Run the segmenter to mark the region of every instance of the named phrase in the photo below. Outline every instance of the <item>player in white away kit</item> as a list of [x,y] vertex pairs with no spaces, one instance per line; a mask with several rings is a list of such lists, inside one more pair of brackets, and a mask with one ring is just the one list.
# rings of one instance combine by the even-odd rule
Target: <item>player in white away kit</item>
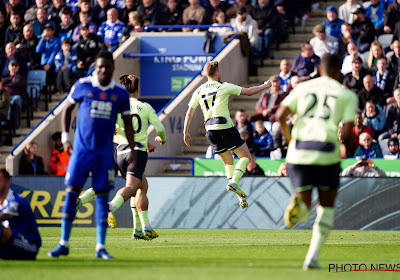
[[[254,95],[265,89],[269,88],[272,84],[269,80],[262,85],[247,88],[243,88],[233,84],[221,82],[221,75],[218,63],[217,61],[210,61],[205,64],[204,71],[208,79],[208,81],[196,89],[188,105],[189,106],[184,123],[184,141],[187,146],[190,147],[189,141],[192,140],[188,131],[194,113],[197,107],[200,106],[204,116],[205,126],[207,132],[206,136],[211,143],[213,149],[221,158],[225,166],[226,174],[229,181],[226,190],[235,192],[239,198],[239,205],[243,209],[249,206],[245,198],[247,196],[241,189],[239,183],[240,178],[242,177],[250,160],[251,156],[247,146],[234,125],[231,119],[228,104],[230,95]],[[231,152],[231,150],[240,158],[235,166]]]
[[[340,76],[341,60],[335,55],[325,54],[321,60],[320,71],[322,77],[301,83],[283,100],[276,116],[281,125],[282,132],[289,143],[287,157],[287,169],[295,193],[291,198],[290,203],[285,212],[284,217],[285,224],[289,227],[293,227],[296,223],[307,220],[311,207],[312,189],[317,188],[319,196],[319,205],[317,209],[317,216],[314,223],[310,247],[303,266],[303,270],[312,269],[320,269],[318,262],[320,251],[334,223],[334,204],[339,184],[340,162],[340,144],[337,134],[339,122],[343,122],[343,131],[342,136],[348,153],[352,142],[352,129],[357,106],[357,95],[350,90],[343,88],[338,81]],[[287,116],[291,114],[297,114],[297,120],[291,132],[286,122]]]
[[[134,75],[121,75],[120,82],[128,91],[131,95],[130,102],[130,113],[132,116],[132,124],[134,129],[135,147],[135,166],[132,170],[128,170],[132,152],[129,146],[125,133],[124,124],[120,115],[118,116],[116,126],[116,132],[114,136],[114,161],[120,172],[123,178],[127,179],[127,186],[119,190],[116,195],[110,203],[110,210],[107,221],[110,227],[116,228],[115,213],[127,199],[131,198],[131,207],[133,216],[134,230],[132,236],[135,239],[139,239],[150,240],[159,236],[151,227],[148,216],[148,207],[149,203],[147,195],[148,183],[144,173],[148,158],[148,136],[147,131],[149,122],[155,127],[157,134],[155,141],[162,145],[166,142],[165,129],[151,105],[142,102],[137,99],[139,83],[139,78]],[[81,203],[86,203],[92,200],[93,195],[90,189],[80,197]]]

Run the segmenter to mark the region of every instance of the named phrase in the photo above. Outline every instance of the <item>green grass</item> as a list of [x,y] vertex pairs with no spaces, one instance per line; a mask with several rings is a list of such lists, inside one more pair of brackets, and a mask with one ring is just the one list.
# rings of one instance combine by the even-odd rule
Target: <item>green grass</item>
[[40,228],[43,244],[36,261],[0,261],[0,279],[11,279],[25,280],[38,279],[42,280],[69,279],[123,280],[128,279],[230,279],[291,279],[296,280],[307,279],[400,279],[400,272],[358,272],[336,273],[328,272],[328,264],[333,263],[342,264],[351,263],[380,264],[400,264],[400,232],[392,231],[333,231],[321,255],[321,264],[325,268],[320,271],[302,271],[301,266],[308,248],[311,231],[288,230],[196,230],[170,229],[158,230],[160,237],[151,241],[134,241],[131,237],[131,229],[108,230],[107,245],[108,250],[115,258],[107,261],[94,259],[95,228],[74,228],[70,244],[70,256],[53,259],[47,258],[47,252],[58,244],[60,228]]

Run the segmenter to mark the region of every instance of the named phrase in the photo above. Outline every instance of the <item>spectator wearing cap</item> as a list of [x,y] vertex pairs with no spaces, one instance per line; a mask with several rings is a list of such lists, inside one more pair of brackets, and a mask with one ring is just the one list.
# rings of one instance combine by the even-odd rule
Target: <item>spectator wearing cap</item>
[[240,10],[238,8],[243,5],[246,9],[248,14],[251,14],[253,10],[253,6],[249,3],[251,1],[245,0],[236,0],[236,2],[231,5],[226,12],[227,20],[229,20],[233,19],[237,16],[237,12]]
[[183,24],[187,25],[189,20],[193,20],[197,22],[197,24],[201,22],[203,18],[205,11],[204,6],[203,8],[200,4],[199,6],[199,0],[188,0],[189,4],[189,6],[188,7],[184,9],[182,17],[183,23]]
[[363,6],[358,1],[354,0],[346,0],[346,3],[342,4],[339,8],[338,13],[339,18],[343,20],[347,23],[352,24],[354,20],[353,17],[352,12],[359,7]]
[[246,33],[249,39],[251,45],[255,50],[258,46],[258,32],[257,34],[258,27],[257,22],[252,18],[247,9],[246,6],[238,6],[237,10],[236,17],[232,19],[230,23],[234,29],[235,32],[242,32]]
[[39,39],[40,39],[44,31],[44,26],[49,24],[52,26],[53,30],[56,30],[56,25],[53,21],[47,20],[47,10],[44,8],[38,8],[36,14],[36,20],[31,23],[33,27],[34,31],[34,35]]
[[55,36],[55,30],[52,24],[48,23],[44,27],[43,33],[36,48],[36,52],[41,54],[41,60],[40,64],[41,64],[43,70],[47,71],[46,79],[48,85],[54,85],[55,67],[55,58],[57,54],[60,49],[61,43],[59,38]]
[[370,72],[364,68],[363,67],[363,63],[362,59],[358,56],[354,57],[353,57],[351,64],[352,64],[352,70],[351,72],[346,74],[343,79],[343,84],[346,88],[350,89],[356,93],[359,93],[363,88],[363,80],[366,75],[370,74]]
[[27,69],[30,70],[36,68],[40,63],[40,56],[36,51],[36,47],[39,41],[39,39],[35,36],[34,35],[33,27],[31,24],[27,24],[23,27],[23,31],[21,35],[14,40],[14,43],[18,52],[19,53],[24,54],[27,64]]
[[75,43],[76,42],[79,40],[80,34],[80,29],[83,25],[88,27],[90,33],[96,34],[97,32],[97,28],[96,24],[90,21],[90,17],[88,12],[84,12],[82,10],[79,14],[79,20],[80,24],[76,26],[73,32],[72,39]]
[[331,5],[326,8],[326,12],[327,20],[321,23],[323,24],[321,25],[325,26],[325,31],[327,35],[332,36],[338,38],[342,35],[341,30],[341,26],[344,22],[343,20],[338,18],[338,13],[337,8]]
[[400,22],[400,0],[396,0],[391,3],[388,6],[386,10],[384,21],[384,33],[389,34],[393,33],[394,28],[396,24],[396,23]]
[[61,22],[61,15],[63,11],[67,10],[70,12],[71,12],[70,8],[67,6],[65,6],[65,1],[63,0],[52,0],[52,2],[50,5],[50,6],[47,11],[48,13],[48,19],[54,22],[56,26],[60,26],[59,25]]
[[61,22],[58,26],[58,37],[60,38],[61,42],[67,39],[69,40],[72,37],[73,31],[76,25],[72,18],[71,11],[68,9],[63,9],[61,13]]
[[344,169],[342,173],[342,176],[349,177],[386,177],[386,173],[375,165],[371,158],[366,158],[364,159],[360,159],[354,164]]
[[98,30],[97,35],[103,39],[106,46],[109,52],[114,52],[118,48],[120,39],[121,39],[125,28],[125,24],[118,19],[118,11],[114,8],[112,8],[107,11],[107,21],[102,23]]
[[106,48],[102,39],[95,34],[89,32],[89,27],[84,24],[80,26],[80,36],[78,41],[75,45],[78,60],[76,66],[72,69],[74,74],[79,78],[83,77],[89,72],[91,72],[94,68],[93,64],[94,64],[96,54],[102,50]]
[[347,45],[347,51],[348,55],[343,59],[342,67],[341,71],[343,75],[345,75],[353,71],[353,60],[355,57],[359,57],[362,61],[362,65],[364,65],[366,61],[365,57],[363,54],[359,53],[359,50],[357,46],[354,42],[352,42]]
[[352,24],[352,35],[361,53],[368,51],[370,48],[371,44],[375,39],[375,29],[374,25],[370,20],[370,19],[365,16],[365,9],[362,7],[358,7],[353,13],[354,21]]
[[[26,95],[27,75],[20,71],[20,64],[15,58],[10,60],[10,62],[8,65],[8,73],[2,76],[1,83],[4,88],[10,95],[10,108],[13,108],[9,112],[8,120],[9,119],[14,119],[14,124],[18,129],[20,122],[20,116],[23,104],[26,102]],[[15,115],[11,118],[11,113]]]
[[367,158],[383,158],[382,150],[381,149],[379,144],[374,142],[372,137],[369,133],[365,132],[364,132],[360,134],[359,139],[359,147],[355,150],[354,157],[360,157],[364,156]]
[[376,33],[377,35],[378,36],[384,33],[383,28],[384,24],[384,20],[385,14],[384,16],[385,10],[385,6],[383,2],[384,1],[376,0],[371,0],[371,4],[366,8],[365,16],[370,19],[373,24],[374,24]]
[[325,27],[321,24],[317,24],[313,29],[313,32],[315,36],[315,37],[310,40],[310,43],[313,48],[315,54],[321,58],[322,58],[324,54],[328,53],[333,54],[337,54],[338,52],[338,39],[332,36],[327,35],[325,31]]
[[398,139],[395,137],[388,139],[388,150],[385,151],[384,156],[385,159],[398,159],[400,158],[399,143],[399,139]]
[[8,42],[13,42],[18,36],[22,34],[23,23],[21,17],[21,16],[19,13],[12,11],[10,17],[10,26],[7,28],[5,36],[5,44],[10,43]]

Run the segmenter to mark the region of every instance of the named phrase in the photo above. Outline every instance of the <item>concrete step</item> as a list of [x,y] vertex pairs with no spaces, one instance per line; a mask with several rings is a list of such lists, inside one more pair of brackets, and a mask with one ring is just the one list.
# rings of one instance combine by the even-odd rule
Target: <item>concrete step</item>
[[205,156],[208,146],[198,145],[191,145],[191,147],[187,147],[185,146],[183,150],[184,150],[184,153],[203,153],[203,156]]
[[[285,42],[280,44],[280,50],[295,50],[300,51],[302,47],[304,42]],[[310,28],[311,30],[306,33],[309,34],[312,32],[312,28]]]
[[[310,33],[293,34],[288,38],[288,42],[301,42],[301,43],[309,41],[314,36],[311,31]],[[300,52],[300,50],[297,51]],[[275,59],[277,58],[276,56]]]
[[278,68],[275,66],[268,66],[266,67],[259,67],[258,70],[257,75],[266,76],[271,76],[277,74],[279,74],[279,68]]
[[4,164],[5,166],[6,160],[7,156],[8,158],[9,153],[4,153],[6,154],[1,153],[0,156],[0,164]]

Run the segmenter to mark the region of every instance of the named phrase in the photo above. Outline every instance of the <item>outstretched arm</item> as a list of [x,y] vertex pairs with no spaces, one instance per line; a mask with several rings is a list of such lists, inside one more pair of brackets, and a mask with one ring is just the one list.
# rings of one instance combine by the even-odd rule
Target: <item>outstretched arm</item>
[[245,95],[249,96],[254,95],[265,89],[270,88],[272,85],[271,81],[267,80],[264,84],[257,86],[255,86],[247,88],[242,88],[241,93],[241,95]]
[[191,139],[190,135],[188,131],[193,115],[195,111],[196,110],[191,107],[189,107],[186,114],[184,122],[184,143],[189,147],[190,147],[190,143],[189,142]]

